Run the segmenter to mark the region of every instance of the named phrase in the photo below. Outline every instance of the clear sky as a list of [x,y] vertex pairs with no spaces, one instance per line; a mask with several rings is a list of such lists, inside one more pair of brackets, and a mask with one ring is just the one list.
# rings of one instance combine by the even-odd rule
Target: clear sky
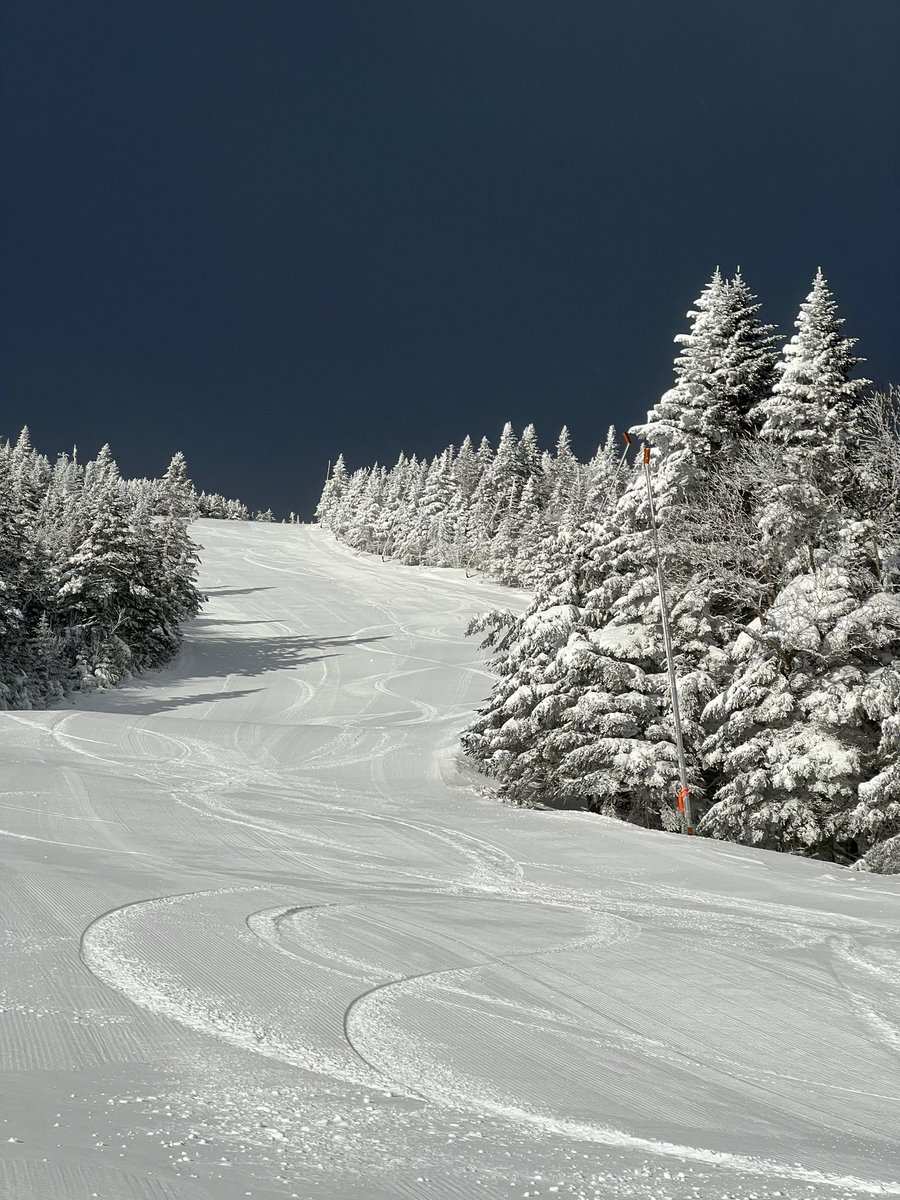
[[674,334],[685,327],[684,313],[717,264],[730,275],[739,264],[770,320],[787,330],[821,263],[876,382],[899,381],[900,5],[896,0],[315,0],[15,0],[1,4],[0,375],[4,436],[28,423],[35,444],[49,453],[76,445],[87,455],[108,440],[126,474],[159,473],[175,450],[184,449],[197,485],[284,512],[311,510],[329,460],[343,449],[350,466],[394,461],[400,450],[432,455],[450,442],[534,421],[545,444],[568,422],[581,455],[590,453],[609,425],[634,422],[670,383]]

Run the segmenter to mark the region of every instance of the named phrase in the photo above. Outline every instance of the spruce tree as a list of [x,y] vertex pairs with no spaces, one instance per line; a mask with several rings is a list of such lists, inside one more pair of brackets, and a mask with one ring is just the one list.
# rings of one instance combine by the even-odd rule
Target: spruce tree
[[189,477],[185,455],[179,451],[173,456],[161,481],[161,490],[163,498],[161,509],[167,515],[186,524],[198,515],[197,497],[193,484]]
[[854,341],[843,337],[835,303],[820,270],[798,316],[795,334],[784,348],[777,384],[756,408],[762,445],[770,449],[772,468],[751,492],[749,508],[759,531],[758,605],[731,651],[730,678],[703,714],[708,731],[703,751],[713,779],[710,809],[699,828],[710,835],[775,848],[828,856],[853,856],[858,832],[850,815],[857,804],[859,783],[873,772],[880,735],[870,695],[900,641],[883,616],[886,601],[870,528],[857,507],[861,492],[853,455],[860,434],[864,381],[850,378],[859,360],[852,352]]
[[325,527],[331,527],[332,517],[339,505],[349,481],[349,475],[342,452],[335,462],[326,482],[316,510],[316,520]]
[[[588,805],[646,824],[665,825],[670,815],[677,777],[643,477],[634,471],[621,498],[588,533],[582,559],[568,589],[574,613],[569,613],[566,642],[548,655],[539,680],[519,689],[515,668],[504,678],[501,693],[484,708],[466,743],[493,770],[505,788],[521,795],[541,793],[546,800],[576,797]],[[671,514],[703,477],[713,456],[726,450],[747,426],[747,415],[771,384],[774,366],[771,329],[758,321],[758,304],[740,277],[726,282],[717,271],[690,313],[691,330],[677,339],[681,348],[675,364],[676,384],[651,411],[639,434],[659,448],[652,463],[661,513]],[[722,629],[702,597],[686,595],[673,607],[690,750],[696,750],[698,713],[713,687],[710,675]],[[694,784],[701,783],[697,754],[692,754]],[[557,597],[551,592],[542,599],[555,610]],[[507,743],[511,733],[517,742],[513,751]]]

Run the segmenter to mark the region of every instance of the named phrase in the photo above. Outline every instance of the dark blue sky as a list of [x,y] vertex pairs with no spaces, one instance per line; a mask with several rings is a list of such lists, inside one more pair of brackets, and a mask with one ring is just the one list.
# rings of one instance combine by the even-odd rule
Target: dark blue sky
[[50,453],[74,444],[91,455],[107,439],[127,474],[159,473],[176,448],[185,450],[197,484],[279,510],[310,510],[329,459],[343,449],[351,466],[394,460],[400,449],[432,454],[469,432],[495,439],[504,420],[535,424],[547,444],[567,421],[582,455],[590,453],[610,422],[629,424],[671,381],[672,336],[685,327],[684,312],[718,263],[729,275],[739,264],[772,320],[787,330],[821,263],[875,381],[899,380],[900,2],[886,0],[384,0],[20,0],[2,5],[1,433],[29,424],[35,443]]

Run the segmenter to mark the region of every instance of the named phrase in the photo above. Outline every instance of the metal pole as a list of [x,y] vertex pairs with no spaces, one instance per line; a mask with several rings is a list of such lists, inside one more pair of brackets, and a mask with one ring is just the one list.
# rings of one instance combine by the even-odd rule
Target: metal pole
[[663,638],[666,657],[680,779],[680,786],[677,796],[678,809],[683,815],[685,832],[690,836],[694,833],[690,795],[689,791],[676,676],[663,568],[659,545],[658,532],[650,469],[650,446],[643,444],[643,463],[649,507],[651,532],[656,560],[656,570]]

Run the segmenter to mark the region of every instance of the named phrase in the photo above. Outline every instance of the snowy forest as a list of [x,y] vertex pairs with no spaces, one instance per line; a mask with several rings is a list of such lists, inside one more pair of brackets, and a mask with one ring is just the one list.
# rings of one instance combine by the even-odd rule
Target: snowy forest
[[180,647],[182,624],[197,613],[203,598],[196,587],[198,549],[187,534],[188,523],[198,514],[198,500],[182,454],[175,455],[162,479],[123,479],[107,445],[86,464],[64,453],[53,464],[33,448],[26,428],[15,443],[0,444],[0,709],[44,708],[73,690],[115,684],[130,674],[166,663]]
[[[760,305],[740,274],[728,280],[717,270],[689,312],[689,329],[678,336],[673,383],[630,436],[650,447],[650,466],[695,818],[699,834],[886,871],[900,869],[900,393],[872,391],[824,276],[819,270],[786,342],[762,318]],[[392,470],[376,465],[349,473],[342,457],[334,464],[317,509],[317,520],[349,546],[409,564],[461,567],[534,592],[526,613],[488,612],[471,626],[492,650],[496,685],[463,738],[464,750],[513,803],[580,806],[651,828],[676,830],[679,779],[645,473],[612,431],[588,463],[578,462],[565,427],[552,453],[542,449],[532,425],[519,436],[507,424],[496,447],[466,439],[428,462],[401,455]]]

